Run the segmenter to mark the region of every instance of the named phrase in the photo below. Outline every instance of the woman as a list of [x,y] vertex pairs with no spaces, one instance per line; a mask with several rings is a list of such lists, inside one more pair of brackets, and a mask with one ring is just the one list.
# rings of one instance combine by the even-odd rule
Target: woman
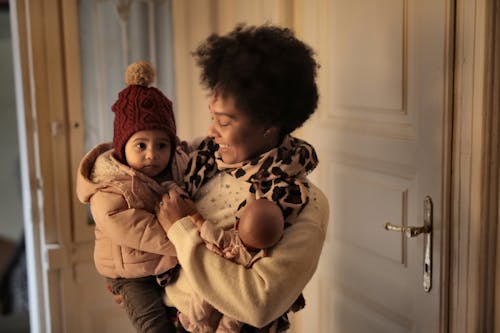
[[[207,139],[200,145],[201,150],[187,168],[188,185],[195,188],[194,203],[173,191],[164,197],[158,213],[158,217],[175,247],[182,268],[177,281],[166,286],[167,304],[175,307],[181,312],[188,311],[191,292],[197,293],[224,314],[255,327],[265,327],[271,331],[276,331],[276,319],[289,310],[315,272],[325,237],[328,220],[328,203],[323,193],[305,178],[305,174],[314,167],[314,151],[310,154],[297,153],[296,147],[304,143],[288,135],[302,125],[316,109],[318,98],[316,79],[317,64],[309,47],[297,39],[289,29],[271,26],[249,27],[241,25],[225,36],[212,35],[193,53],[202,70],[201,81],[210,90],[209,109],[212,120]],[[208,220],[221,228],[231,228],[235,221],[235,215],[250,194],[280,193],[281,188],[270,183],[260,182],[257,191],[252,184],[252,179],[261,175],[281,175],[293,172],[292,178],[305,185],[299,194],[301,208],[298,213],[287,217],[287,227],[280,241],[267,256],[259,260],[249,269],[222,258],[206,248],[193,222],[197,220]],[[251,177],[242,176],[250,166],[255,166]],[[292,152],[293,158],[281,155],[282,151]],[[215,151],[215,162],[207,156]]]

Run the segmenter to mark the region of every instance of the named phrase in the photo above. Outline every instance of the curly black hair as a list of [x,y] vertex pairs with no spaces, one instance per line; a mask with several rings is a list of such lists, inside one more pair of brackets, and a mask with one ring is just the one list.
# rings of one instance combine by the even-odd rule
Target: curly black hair
[[317,70],[319,66],[314,58],[314,51],[307,45],[295,37],[292,30],[267,24],[260,26],[249,26],[239,23],[231,33],[221,36],[213,33],[192,53],[201,69],[201,82],[205,88],[221,90],[222,94],[231,96],[235,99],[236,107],[242,112],[249,116],[253,121],[281,128],[281,134],[288,134],[303,124],[317,108],[318,98],[318,91],[316,81]]

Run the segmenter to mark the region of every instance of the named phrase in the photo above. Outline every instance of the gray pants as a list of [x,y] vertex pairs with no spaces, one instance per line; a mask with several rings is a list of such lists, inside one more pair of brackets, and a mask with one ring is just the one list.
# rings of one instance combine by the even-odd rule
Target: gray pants
[[108,281],[114,294],[119,294],[122,296],[125,308],[129,318],[136,329],[138,333],[175,333],[176,329],[172,322],[170,317],[175,314],[175,309],[169,308],[163,303],[164,289],[158,285],[154,276],[131,279],[120,278],[116,279],[107,278]]

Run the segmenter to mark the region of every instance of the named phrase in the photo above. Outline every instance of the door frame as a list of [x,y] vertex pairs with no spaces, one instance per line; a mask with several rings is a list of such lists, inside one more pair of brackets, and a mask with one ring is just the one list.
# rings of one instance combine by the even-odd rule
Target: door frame
[[456,0],[455,49],[454,80],[452,185],[451,194],[451,210],[449,265],[449,332],[496,332],[500,332],[500,322],[495,323],[495,310],[500,319],[500,291],[494,288],[500,281],[500,274],[495,273],[500,264],[500,250],[497,233],[499,193],[499,111],[500,44],[498,40],[500,36],[499,27],[500,5],[498,0]]
[[[72,204],[69,193],[73,193],[74,166],[83,143],[76,139],[84,128],[73,125],[81,123],[80,72],[77,48],[69,37],[77,31],[76,1],[36,0],[11,1],[14,52],[17,104],[19,119],[22,171],[22,178],[29,284],[30,310],[31,326],[34,332],[60,331],[71,317],[64,309],[72,309],[71,304],[65,303],[72,275],[62,267],[71,259],[71,226],[74,220]],[[500,324],[495,325],[495,317],[500,318],[500,287],[500,274],[496,274],[496,268],[500,266],[500,227],[497,230],[499,198],[499,144],[500,138],[499,103],[500,89],[499,0],[455,0],[452,11],[455,15],[453,41],[456,61],[449,65],[454,77],[449,117],[445,119],[454,133],[445,133],[450,139],[453,173],[450,184],[443,184],[444,188],[449,188],[449,224],[443,228],[442,243],[447,245],[444,252],[442,279],[443,288],[441,313],[442,319],[441,332],[500,332]],[[183,91],[183,99],[195,101],[203,97],[195,80],[184,83],[178,79],[177,91]],[[176,35],[175,53],[188,52],[192,50]],[[192,68],[192,59],[176,59],[176,68]],[[295,0],[289,4],[295,9],[305,5],[304,0]],[[59,281],[60,285],[49,288],[50,281]],[[217,1],[211,1],[209,6],[217,6]],[[189,28],[184,33],[189,38]],[[301,18],[297,13],[293,19]],[[190,26],[185,20],[183,26]]]
[[31,332],[58,332],[75,331],[78,315],[75,283],[73,262],[77,259],[72,236],[75,194],[74,185],[78,149],[83,150],[83,137],[80,118],[81,112],[79,48],[78,43],[78,21],[76,1],[40,0],[11,0],[10,4],[15,78],[21,166],[21,184],[22,188]]

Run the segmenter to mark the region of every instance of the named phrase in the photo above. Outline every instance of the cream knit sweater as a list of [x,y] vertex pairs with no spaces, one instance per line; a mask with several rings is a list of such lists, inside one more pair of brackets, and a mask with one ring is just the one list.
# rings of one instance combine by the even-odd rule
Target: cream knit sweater
[[[188,311],[191,292],[195,292],[221,312],[233,318],[257,327],[263,327],[287,311],[302,291],[313,275],[316,269],[325,237],[328,222],[329,210],[327,199],[317,187],[311,184],[309,203],[292,225],[285,230],[283,239],[270,251],[269,256],[259,260],[249,269],[221,257],[207,249],[189,217],[178,220],[168,231],[168,237],[175,246],[182,269],[178,280],[173,284],[166,287],[167,304],[174,306],[182,312]],[[239,204],[248,194],[248,183],[240,181],[225,173],[220,173],[201,188],[194,199],[198,210],[206,219],[223,228],[232,228],[234,221],[234,215]]]

